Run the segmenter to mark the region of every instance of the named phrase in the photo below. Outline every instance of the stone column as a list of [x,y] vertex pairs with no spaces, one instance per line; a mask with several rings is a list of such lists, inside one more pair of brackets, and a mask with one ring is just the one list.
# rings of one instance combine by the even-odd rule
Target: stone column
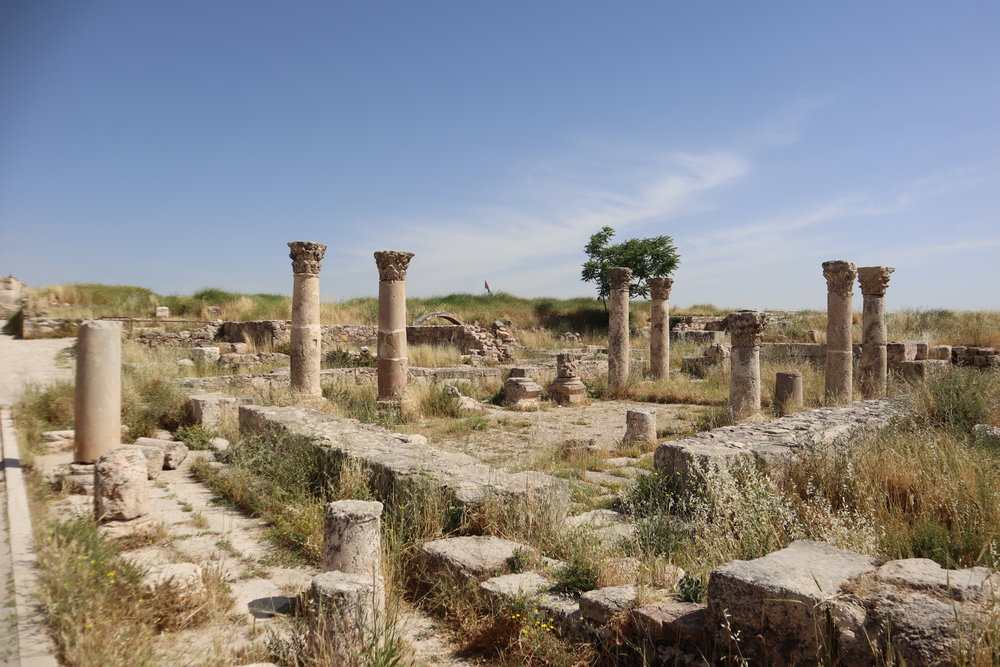
[[647,409],[638,409],[636,410],[627,410],[626,415],[626,431],[623,440],[626,443],[632,443],[655,444],[657,439],[656,432],[656,414],[655,410]]
[[803,381],[803,374],[799,372],[777,372],[776,377],[774,399],[774,403],[781,414],[789,414],[793,408],[801,408],[804,402]]
[[823,262],[823,272],[828,284],[828,313],[826,351],[825,388],[826,403],[831,404],[842,404],[851,402],[853,393],[852,304],[853,285],[857,272],[854,262],[837,260]]
[[629,285],[633,273],[629,268],[616,267],[608,269],[611,285],[611,289],[609,301],[608,378],[609,389],[612,396],[620,396],[625,392],[628,383],[630,368],[629,309]]
[[408,366],[407,361],[405,276],[413,253],[401,251],[376,251],[374,255],[378,269],[380,281],[379,288],[378,325],[377,399],[382,406],[397,405],[403,400],[406,391]]
[[79,327],[76,359],[74,439],[75,444],[74,461],[80,463],[94,463],[103,454],[120,446],[121,442],[121,323],[114,321],[85,321]]
[[320,380],[321,360],[320,296],[319,275],[326,247],[323,243],[307,242],[288,242],[294,275],[292,306],[292,320],[290,337],[291,388],[295,392],[305,396],[316,397],[322,396]]
[[885,396],[887,387],[887,331],[885,315],[885,296],[891,273],[895,270],[892,266],[858,267],[858,276],[863,297],[863,341],[861,367],[861,391],[864,399],[873,399]]
[[585,403],[586,399],[586,388],[579,376],[578,359],[574,353],[559,353],[556,361],[557,371],[557,378],[549,385],[548,390],[554,401],[560,405]]
[[324,536],[323,569],[340,571],[355,574],[367,574],[376,577],[381,576],[380,518],[383,508],[382,503],[375,501],[343,500],[329,503],[326,508]]
[[730,385],[730,406],[733,417],[738,420],[744,419],[760,412],[761,406],[761,386],[759,353],[762,332],[770,316],[766,313],[757,311],[738,311],[726,317],[726,328],[730,335],[732,343]]
[[665,379],[669,377],[670,348],[669,325],[669,296],[674,279],[667,277],[655,277],[648,280],[652,295],[650,337],[650,374],[653,379]]

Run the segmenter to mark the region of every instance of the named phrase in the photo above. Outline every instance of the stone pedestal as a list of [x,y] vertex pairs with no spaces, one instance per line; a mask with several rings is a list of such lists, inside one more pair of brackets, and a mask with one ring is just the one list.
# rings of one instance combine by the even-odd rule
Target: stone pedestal
[[413,253],[401,251],[376,251],[374,255],[380,277],[379,292],[377,345],[378,350],[377,373],[377,400],[382,408],[398,408],[406,393],[408,364],[407,359],[405,278],[407,269]]
[[774,403],[781,414],[790,414],[794,409],[803,407],[804,403],[803,388],[803,375],[799,372],[777,372],[774,396]]
[[319,273],[327,245],[313,242],[288,242],[294,275],[292,305],[292,323],[290,329],[290,347],[291,387],[293,391],[304,396],[317,398],[322,396],[320,380],[321,360],[320,296]]
[[891,267],[877,266],[875,267],[860,267],[857,271],[863,297],[863,341],[861,367],[861,391],[864,399],[873,399],[885,396],[887,388],[887,331],[885,315],[885,296],[891,273],[896,269]]
[[313,646],[313,653],[322,657],[323,664],[338,665],[353,664],[358,657],[366,654],[366,650],[381,633],[379,628],[384,622],[384,612],[378,607],[376,588],[371,575],[331,571],[313,577],[310,590],[310,600],[307,613],[309,633],[309,640]]
[[543,388],[528,377],[508,377],[504,384],[504,403],[506,407],[520,411],[537,410],[540,406],[540,395]]
[[157,319],[168,318],[170,317],[170,312],[169,307],[163,306],[158,306],[155,310],[155,316]]
[[611,286],[609,299],[608,370],[608,380],[609,390],[612,396],[623,396],[627,390],[630,368],[629,307],[629,284],[632,278],[632,272],[629,268],[615,267],[608,270]]
[[734,419],[741,420],[759,414],[761,407],[761,385],[759,355],[762,332],[770,316],[766,313],[757,311],[739,311],[726,317],[726,328],[730,335],[732,344],[731,354],[730,397],[730,407]]
[[102,454],[95,465],[94,490],[95,516],[99,521],[128,521],[148,514],[149,495],[147,458],[138,447],[128,447],[115,449]]
[[74,407],[75,411],[74,461],[82,463],[94,463],[102,454],[118,447],[121,443],[121,323],[114,321],[85,321],[79,327],[77,351]]
[[650,329],[650,376],[654,379],[666,379],[669,375],[670,351],[669,320],[669,296],[674,279],[667,277],[656,277],[648,280],[652,295]]
[[382,503],[373,501],[343,500],[329,503],[326,509],[324,528],[324,540],[323,569],[358,574],[367,574],[377,578],[381,576],[380,518],[383,508]]
[[823,273],[828,285],[828,295],[825,388],[826,402],[832,405],[850,403],[853,396],[852,307],[853,284],[857,273],[855,264],[848,261],[837,260],[823,262]]
[[557,355],[557,378],[549,385],[548,390],[553,400],[560,405],[568,405],[584,403],[586,399],[586,387],[579,376],[577,356],[571,353],[562,353]]
[[656,444],[656,414],[654,410],[628,410],[626,414],[626,431],[623,439],[625,443],[637,443]]

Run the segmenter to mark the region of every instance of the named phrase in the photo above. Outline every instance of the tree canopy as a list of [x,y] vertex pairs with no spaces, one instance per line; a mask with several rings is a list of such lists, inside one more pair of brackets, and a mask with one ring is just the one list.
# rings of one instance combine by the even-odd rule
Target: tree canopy
[[633,271],[633,281],[630,285],[630,296],[644,298],[649,296],[648,278],[670,275],[679,265],[680,257],[670,235],[638,239],[630,239],[614,245],[608,245],[615,232],[612,227],[606,226],[591,236],[585,248],[588,259],[583,265],[581,276],[584,281],[597,283],[599,299],[606,299],[610,293],[610,282],[607,269],[614,267],[626,267]]

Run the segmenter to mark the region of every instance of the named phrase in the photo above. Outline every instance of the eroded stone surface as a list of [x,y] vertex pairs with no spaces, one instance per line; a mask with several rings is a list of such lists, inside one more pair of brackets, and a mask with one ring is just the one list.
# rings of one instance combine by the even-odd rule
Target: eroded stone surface
[[138,448],[119,448],[105,453],[99,458],[95,467],[95,482],[94,486],[95,514],[100,521],[127,521],[147,514],[149,496],[147,459]]
[[887,427],[893,418],[906,412],[903,403],[889,399],[861,401],[844,406],[823,408],[794,414],[764,423],[722,427],[705,432],[693,437],[661,443],[655,453],[655,466],[660,472],[679,477],[684,483],[697,480],[699,474],[714,464],[724,465],[736,459],[753,456],[766,462],[779,461],[792,455],[797,451],[825,446],[832,446],[865,432],[871,432]]
[[517,552],[535,553],[533,548],[508,540],[491,536],[465,536],[431,541],[424,544],[422,550],[427,570],[447,573],[459,579],[474,579],[482,581],[503,571]]
[[161,449],[164,453],[164,461],[163,465],[164,469],[171,470],[176,469],[184,460],[188,455],[189,451],[187,446],[183,443],[178,441],[154,439],[155,438],[137,438],[134,445],[141,447],[153,447]]

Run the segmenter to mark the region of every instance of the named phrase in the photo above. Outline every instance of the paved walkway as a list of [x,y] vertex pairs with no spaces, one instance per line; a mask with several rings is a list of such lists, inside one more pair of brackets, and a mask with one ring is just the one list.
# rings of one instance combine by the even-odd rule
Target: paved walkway
[[[73,345],[75,339],[18,340],[8,335],[0,335],[0,406],[9,406],[16,402],[26,385],[30,383],[45,384],[58,380],[71,379],[73,371],[68,367],[60,368],[56,361],[58,352]],[[17,465],[6,453],[0,461],[0,598],[3,602],[0,624],[0,665],[19,665],[21,654],[26,653],[19,650],[17,613],[13,603],[15,596],[13,562],[8,515],[7,479],[9,475],[8,466]],[[43,656],[37,659],[40,663],[46,660]],[[39,619],[32,619],[33,624]]]

